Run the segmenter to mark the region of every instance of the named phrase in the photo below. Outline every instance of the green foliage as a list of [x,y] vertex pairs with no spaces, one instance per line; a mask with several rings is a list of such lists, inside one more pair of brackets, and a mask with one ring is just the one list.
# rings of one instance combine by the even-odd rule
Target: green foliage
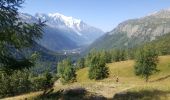
[[121,49],[114,49],[106,51],[104,50],[100,51],[96,51],[94,50],[89,53],[85,58],[85,65],[88,66],[89,66],[90,62],[90,58],[91,59],[94,57],[92,56],[100,55],[103,59],[105,63],[111,63],[113,61],[117,62],[120,61],[124,61],[128,59],[128,54],[127,50]]
[[37,77],[32,78],[31,80],[32,86],[32,90],[34,91],[45,90],[52,87],[54,82],[52,74],[47,71],[44,73],[44,74]]
[[39,77],[35,77],[31,79],[31,83],[33,83],[35,84],[32,84],[32,87],[34,91],[44,90],[44,89],[46,82],[46,78],[42,76],[37,76]]
[[126,44],[128,40],[127,34],[126,36],[126,33],[122,32],[117,32],[111,35],[109,34],[107,34],[101,37],[91,44],[85,52],[89,52],[90,51],[94,48],[97,50],[109,50],[114,48],[115,49],[125,48],[128,46],[125,46],[125,42]]
[[69,66],[65,68],[62,78],[64,80],[61,80],[65,83],[72,82],[76,81],[76,74],[75,69],[71,66]]
[[110,52],[108,51],[101,51],[100,53],[102,59],[103,57],[104,62],[107,63],[111,63],[112,61],[112,57]]
[[66,67],[71,66],[71,61],[67,59],[65,60],[64,60],[58,63],[57,68],[57,75],[61,77],[62,77],[63,74]]
[[98,80],[103,79],[108,77],[109,73],[108,68],[106,66],[106,62],[104,61],[106,61],[104,57],[103,59],[103,55],[99,54],[96,53],[95,55],[90,58],[92,59],[89,59],[89,78],[92,79]]
[[84,58],[80,58],[80,60],[79,58],[76,64],[77,68],[80,69],[85,67],[85,59]]
[[6,70],[5,71],[11,72],[11,70],[19,70],[33,66],[33,62],[29,61],[31,60],[27,58],[22,55],[19,56],[21,57],[16,57],[16,55],[14,55],[14,52],[18,54],[18,55],[21,53],[17,52],[24,48],[29,47],[33,44],[35,39],[40,39],[42,35],[42,27],[44,26],[44,22],[39,21],[39,23],[27,24],[29,23],[22,22],[18,16],[19,15],[18,10],[18,9],[24,1],[25,0],[1,0],[0,3],[1,4],[0,9],[0,50],[0,64],[2,68]]
[[135,69],[135,73],[137,76],[141,76],[145,78],[146,82],[148,81],[149,77],[150,76],[159,70],[157,68],[158,59],[158,55],[156,51],[156,50],[146,47],[147,48],[140,49],[137,53],[136,59],[136,63],[134,67]]
[[26,71],[21,72],[23,71],[16,71],[11,75],[10,76],[5,73],[1,73],[0,76],[0,98],[7,96],[12,96],[17,95],[23,93],[29,92],[31,89],[31,84],[29,80],[29,75],[28,71],[24,70]]
[[64,60],[63,61],[58,63],[57,69],[57,73],[59,76],[60,78],[61,76],[61,81],[64,83],[68,83],[76,81],[76,73],[75,69],[74,69],[72,64],[70,60],[68,59]]
[[21,71],[15,71],[10,75],[7,74],[3,72],[0,73],[0,98],[11,96],[19,95],[20,94],[27,93],[33,91],[46,90],[50,88],[52,88],[53,84],[55,80],[53,80],[53,76],[47,71],[47,72],[43,74],[38,76],[39,77],[32,76],[31,72],[28,70],[23,70]]
[[164,35],[163,36],[157,37],[157,39],[149,43],[145,44],[147,46],[151,46],[151,47],[156,49],[158,51],[159,55],[169,55],[170,53],[170,33]]
[[90,60],[93,56],[95,54],[95,50],[90,51],[86,56],[85,59],[85,66],[89,66],[90,62]]
[[118,50],[113,50],[111,51],[112,55],[112,60],[116,62],[121,61],[125,61],[127,58],[127,54],[125,50],[120,50],[122,49]]

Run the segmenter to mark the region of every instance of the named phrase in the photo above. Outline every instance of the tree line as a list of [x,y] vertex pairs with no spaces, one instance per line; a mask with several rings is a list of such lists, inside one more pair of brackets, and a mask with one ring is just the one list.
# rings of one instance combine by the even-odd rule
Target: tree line
[[[24,0],[1,0],[0,3],[0,98],[8,96],[12,96],[33,91],[45,90],[46,93],[47,89],[52,87],[55,80],[60,78],[63,84],[77,81],[76,80],[76,70],[86,67],[89,67],[88,74],[89,79],[100,80],[109,77],[109,70],[105,63],[124,61],[130,59],[135,59],[135,65],[134,67],[135,71],[134,73],[139,76],[144,77],[147,82],[149,78],[154,73],[159,71],[157,68],[158,58],[159,52],[151,46],[142,47],[133,49],[117,49],[105,51],[92,51],[84,57],[79,59],[74,64],[70,59],[66,59],[62,61],[57,64],[57,76],[53,74],[48,71],[43,73],[39,75],[35,75],[31,73],[30,68],[34,66],[35,62],[35,53],[27,57],[21,54],[22,49],[25,48],[31,47],[35,41],[41,38],[43,34],[43,27],[45,27],[45,23],[40,20],[38,23],[34,23],[30,24],[25,22],[22,22],[18,16],[19,16],[18,10],[24,2]],[[168,49],[159,49],[162,51],[161,54],[169,54]],[[16,52],[17,56],[12,53]],[[166,37],[164,37],[167,41]]]

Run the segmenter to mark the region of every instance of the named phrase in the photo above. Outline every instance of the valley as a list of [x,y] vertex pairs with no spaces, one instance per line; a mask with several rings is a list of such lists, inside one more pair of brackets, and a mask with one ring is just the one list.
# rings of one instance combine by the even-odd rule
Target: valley
[[170,17],[169,1],[154,1],[150,0],[134,1],[129,0],[125,1],[121,0],[117,1],[102,1],[92,0],[80,1],[76,0],[70,1],[63,0],[55,1],[25,0],[0,0],[0,99],[3,100],[170,100]]

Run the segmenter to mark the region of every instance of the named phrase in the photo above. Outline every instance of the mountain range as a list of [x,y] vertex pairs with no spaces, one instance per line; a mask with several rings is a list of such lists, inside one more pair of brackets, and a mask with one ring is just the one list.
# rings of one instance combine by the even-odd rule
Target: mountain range
[[39,41],[37,41],[37,45],[39,45],[49,50],[50,51],[60,51],[65,50],[65,51],[82,47],[86,45],[90,45],[86,48],[85,52],[89,52],[91,49],[95,48],[98,50],[103,50],[128,48],[132,48],[150,41],[155,40],[159,37],[170,32],[170,11],[169,9],[165,9],[160,11],[159,11],[140,18],[133,19],[127,20],[121,23],[115,28],[111,31],[107,33],[105,33],[99,29],[96,28],[88,25],[82,21],[78,19],[76,19],[72,17],[68,17],[58,13],[50,14],[42,14],[38,13],[34,16],[32,16],[28,14],[22,14],[20,15],[22,19],[23,20],[30,23],[36,22],[40,18],[41,20],[45,20],[47,25],[44,29],[44,34],[43,38]]
[[166,9],[159,11],[140,18],[127,20],[121,23],[115,28],[111,31],[99,38],[86,49],[86,52],[94,48],[94,47],[98,50],[100,50],[105,49],[103,50],[113,49],[132,48],[136,46],[153,40],[157,39],[157,37],[161,36],[170,32],[170,11],[169,9]]
[[37,41],[38,43],[39,44],[50,50],[54,51],[67,50],[79,48],[90,44],[98,38],[104,34],[105,33],[101,30],[97,28],[91,26],[82,21],[82,20],[71,17],[68,17],[58,13],[48,14],[42,14],[38,13],[34,16],[27,14],[23,13],[19,15],[23,21],[31,23],[36,22],[40,19],[44,21],[46,21],[46,25],[47,25],[44,29],[44,33],[42,39],[39,41]]
[[[47,26],[44,29],[44,33],[42,39],[35,42],[34,46],[32,48],[28,48],[24,50],[25,55],[35,52],[39,52],[40,56],[41,55],[39,63],[38,61],[38,66],[41,66],[38,70],[45,68],[50,64],[51,68],[50,69],[54,70],[57,62],[62,60],[66,58],[70,54],[64,53],[67,52],[79,52],[70,55],[74,58],[74,61],[77,57],[78,58],[80,51],[79,53],[80,48],[84,47],[85,49],[84,54],[88,53],[91,50],[95,48],[98,50],[120,49],[125,48],[133,48],[141,45],[151,41],[153,41],[156,48],[163,48],[155,44],[161,44],[161,43],[165,44],[165,42],[170,38],[163,38],[168,36],[170,35],[163,35],[169,33],[170,33],[170,10],[166,9],[168,10],[162,10],[137,19],[132,19],[125,21],[121,23],[115,28],[111,31],[107,33],[105,33],[101,30],[97,28],[88,25],[82,21],[78,19],[76,19],[72,17],[68,17],[58,13],[50,14],[42,14],[38,13],[33,16],[28,14],[22,13],[20,15],[21,19],[26,22],[31,23],[37,22],[40,19],[44,21],[48,21],[46,23]],[[152,40],[157,40],[161,39],[160,41],[156,42]],[[168,44],[162,46],[170,47]],[[166,53],[162,49],[161,52]],[[165,36],[162,38],[160,38],[160,36]],[[163,41],[162,40],[166,39],[166,41],[161,42]]]

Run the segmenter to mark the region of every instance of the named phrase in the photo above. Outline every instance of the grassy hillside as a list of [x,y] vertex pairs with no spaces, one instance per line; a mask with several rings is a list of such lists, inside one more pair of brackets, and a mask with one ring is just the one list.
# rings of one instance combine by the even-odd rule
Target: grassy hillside
[[[129,60],[127,61],[118,62],[107,64],[107,67],[108,65],[110,71],[110,75],[108,79],[110,79],[115,76],[117,76],[121,78],[119,79],[124,78],[126,79],[127,77],[128,79],[131,78],[136,78],[134,79],[144,81],[138,78],[140,77],[136,77],[134,73],[133,64],[134,66],[134,62],[133,60]],[[170,56],[162,56],[160,57],[159,58],[158,70],[159,68],[160,72],[156,73],[158,74],[153,75],[151,79],[149,80],[154,80],[156,78],[162,77],[167,75],[170,74]],[[77,78],[78,82],[89,81],[88,76],[88,68],[86,68],[79,70],[77,73],[78,77]],[[126,82],[126,80],[121,80],[121,82]]]
[[[74,100],[80,99],[81,100],[81,98],[86,99],[95,99],[100,98],[101,100],[105,99],[124,100],[169,100],[170,98],[170,56],[160,56],[159,59],[158,69],[161,71],[150,78],[148,83],[147,83],[141,78],[134,75],[133,70],[134,61],[131,60],[107,64],[109,68],[110,72],[110,76],[106,79],[98,81],[90,80],[88,78],[88,68],[86,68],[82,69],[77,72],[77,82],[72,84],[66,85],[62,85],[58,82],[55,83],[54,92],[50,93],[48,96],[42,97],[38,95],[42,93],[41,92],[34,94],[29,94],[18,97],[14,100],[27,98],[31,100],[31,99],[35,99],[35,98],[48,100],[50,97],[51,99],[50,100],[53,100],[61,98],[65,100],[65,99],[72,98]],[[62,89],[66,90],[70,90],[71,88],[71,92],[63,92]],[[120,82],[116,82],[116,77],[118,77]],[[82,90],[86,91],[85,93],[80,91]],[[72,94],[67,94],[70,93]],[[11,100],[13,99],[12,97]]]
[[[119,93],[117,92],[123,92],[124,90],[129,92],[124,93],[123,95],[127,96],[125,100],[129,97],[129,99],[132,98],[136,100],[137,99],[144,99],[146,98],[148,100],[153,99],[155,100],[155,96],[157,97],[159,93],[159,96],[158,100],[159,100],[159,98],[162,100],[162,99],[169,100],[170,98],[170,84],[169,86],[170,80],[170,56],[160,56],[159,59],[158,70],[159,68],[160,72],[152,76],[151,77],[149,83],[144,82],[144,81],[142,78],[135,76],[133,67],[134,63],[135,62],[131,60],[108,64],[107,66],[108,66],[110,70],[110,74],[109,78],[102,81],[103,82],[109,85],[109,82],[111,86],[111,84],[118,85],[112,90],[116,90],[113,92],[109,92],[108,98],[112,97],[115,93],[118,93],[118,94],[115,95],[119,95]],[[78,76],[78,82],[82,82],[86,81],[90,82],[89,81],[88,77],[87,79],[88,73],[87,74],[88,67],[77,72]],[[119,79],[120,82],[116,83],[115,81],[115,79],[118,75]],[[117,98],[121,98],[121,100],[122,100],[123,96],[114,97]],[[102,91],[104,90],[103,88]]]

